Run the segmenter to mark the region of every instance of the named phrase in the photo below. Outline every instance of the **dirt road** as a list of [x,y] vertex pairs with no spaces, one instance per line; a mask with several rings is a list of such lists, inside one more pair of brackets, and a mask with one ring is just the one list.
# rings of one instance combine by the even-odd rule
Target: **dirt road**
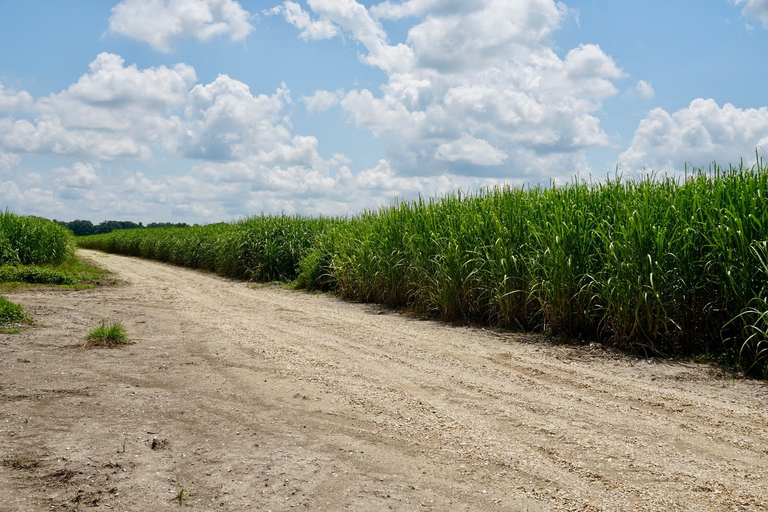
[[[78,292],[32,291],[8,296],[23,305],[43,324],[14,335],[0,334],[0,511],[76,510],[305,510],[503,510],[526,511],[565,510],[768,510],[768,389],[764,383],[729,379],[706,365],[637,360],[594,347],[554,346],[535,336],[498,333],[425,321],[381,309],[273,287],[261,287],[147,261],[81,251],[125,281],[125,285]],[[135,343],[120,349],[88,349],[79,345],[101,318],[123,321]]]

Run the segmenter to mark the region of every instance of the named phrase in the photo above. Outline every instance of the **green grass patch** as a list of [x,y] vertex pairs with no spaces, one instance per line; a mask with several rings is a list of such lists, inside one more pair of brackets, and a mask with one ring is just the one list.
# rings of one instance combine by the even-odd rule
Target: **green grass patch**
[[88,345],[97,346],[111,346],[127,344],[129,343],[127,331],[121,322],[109,322],[102,320],[99,326],[90,331],[86,338]]
[[110,285],[118,282],[114,275],[86,259],[74,258],[57,267],[47,266],[16,266],[6,265],[0,266],[0,291],[17,291],[21,289],[33,289],[43,287],[53,287],[71,290],[91,289],[95,286]]
[[61,285],[74,285],[80,281],[79,277],[72,273],[52,267],[26,266],[15,266],[5,265],[0,268],[0,282],[7,283],[12,282],[34,284]]
[[88,289],[97,286],[107,286],[114,285],[119,283],[119,279],[111,272],[102,268],[96,263],[87,258],[81,258],[77,257],[70,260],[59,267],[60,270],[76,277],[76,282],[69,288],[78,289]]
[[0,297],[0,333],[17,333],[20,329],[20,324],[24,323],[29,324],[33,323],[32,319],[21,305],[12,302],[1,296]]

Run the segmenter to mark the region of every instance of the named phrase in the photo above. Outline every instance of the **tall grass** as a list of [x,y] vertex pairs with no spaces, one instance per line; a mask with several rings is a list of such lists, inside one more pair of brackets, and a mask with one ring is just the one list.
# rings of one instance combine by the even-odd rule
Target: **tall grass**
[[70,231],[51,221],[36,217],[15,215],[7,210],[0,214],[0,265],[59,265],[73,258],[75,249],[74,238]]
[[296,278],[300,261],[311,248],[317,235],[328,226],[339,221],[329,218],[309,218],[283,215],[254,217],[240,222],[187,227],[153,228],[114,231],[107,234],[77,238],[78,246],[146,258],[183,266],[215,272],[228,277],[261,281],[290,281]]
[[332,289],[347,298],[409,307],[447,319],[468,319],[498,326],[547,330],[600,341],[649,355],[710,354],[731,360],[753,373],[768,373],[768,170],[760,163],[752,167],[711,168],[707,173],[696,168],[680,179],[649,177],[637,180],[614,179],[603,182],[578,182],[546,188],[495,188],[475,195],[453,194],[440,199],[405,201],[365,214],[326,233],[303,264],[299,282],[311,288]]

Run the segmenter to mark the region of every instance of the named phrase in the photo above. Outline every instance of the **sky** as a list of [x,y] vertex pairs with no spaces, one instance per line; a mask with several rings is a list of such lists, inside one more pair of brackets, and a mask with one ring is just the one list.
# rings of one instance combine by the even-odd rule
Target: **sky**
[[263,214],[352,215],[392,203],[395,198],[437,197],[458,190],[473,192],[497,185],[531,186],[649,173],[682,173],[688,165],[707,168],[713,161],[725,166],[768,156],[768,0],[397,0],[375,1],[335,0],[280,1],[250,0],[65,0],[0,0],[0,209],[61,220],[212,223]]

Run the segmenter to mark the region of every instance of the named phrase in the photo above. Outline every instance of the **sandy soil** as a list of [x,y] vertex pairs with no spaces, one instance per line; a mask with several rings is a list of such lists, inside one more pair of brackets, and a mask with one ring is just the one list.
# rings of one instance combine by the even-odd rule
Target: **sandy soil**
[[[78,292],[28,291],[8,296],[27,307],[42,325],[14,335],[0,334],[0,511],[78,510],[146,511],[185,508],[200,510],[503,510],[526,511],[563,510],[768,510],[768,388],[764,383],[730,379],[707,365],[637,360],[594,347],[553,346],[540,338],[423,321],[375,307],[273,287],[261,287],[147,261],[81,251],[125,281],[125,285]],[[83,337],[104,318],[123,321],[135,344],[117,349],[84,348]]]

